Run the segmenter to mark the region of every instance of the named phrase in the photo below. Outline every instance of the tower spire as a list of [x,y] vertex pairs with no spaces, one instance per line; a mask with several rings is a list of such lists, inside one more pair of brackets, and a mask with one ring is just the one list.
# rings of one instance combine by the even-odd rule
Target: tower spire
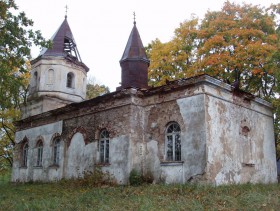
[[133,13],[134,17],[134,24],[123,54],[120,63],[122,70],[122,76],[121,87],[117,88],[118,89],[134,87],[135,88],[148,88],[148,69],[150,61],[148,59],[145,52],[145,48],[144,47],[137,28],[136,25],[135,16],[135,12]]
[[136,25],[136,16],[135,12],[133,12],[134,20],[133,24]]
[[65,9],[65,19],[67,19],[68,6],[66,4]]

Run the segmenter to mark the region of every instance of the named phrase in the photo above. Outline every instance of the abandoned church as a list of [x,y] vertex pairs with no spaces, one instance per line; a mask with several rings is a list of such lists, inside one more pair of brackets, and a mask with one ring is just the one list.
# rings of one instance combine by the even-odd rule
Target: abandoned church
[[39,181],[54,181],[62,179],[83,177],[84,172],[92,172],[98,167],[104,172],[108,172],[118,184],[128,184],[130,172],[134,169],[143,175],[149,175],[154,182],[175,183],[185,183],[191,181],[207,183],[216,185],[242,183],[277,183],[277,178],[272,106],[267,102],[248,93],[235,89],[230,85],[207,75],[201,75],[169,82],[165,85],[158,87],[148,87],[148,71],[149,63],[135,21],[120,62],[121,70],[121,84],[115,91],[89,100],[85,100],[88,67],[82,62],[66,17],[52,38],[53,44],[50,49],[43,49],[38,57],[31,62],[32,66],[28,100],[22,108],[22,119],[16,122],[16,129],[12,182]]

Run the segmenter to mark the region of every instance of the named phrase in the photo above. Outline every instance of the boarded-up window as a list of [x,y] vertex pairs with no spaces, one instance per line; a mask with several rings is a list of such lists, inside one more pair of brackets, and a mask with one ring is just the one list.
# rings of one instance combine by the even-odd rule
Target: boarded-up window
[[52,85],[54,82],[54,70],[53,69],[49,69],[48,72],[48,84]]

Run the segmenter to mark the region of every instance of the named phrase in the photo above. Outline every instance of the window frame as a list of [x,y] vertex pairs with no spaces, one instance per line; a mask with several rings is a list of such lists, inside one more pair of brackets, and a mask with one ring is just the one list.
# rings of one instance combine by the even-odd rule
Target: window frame
[[60,153],[61,141],[60,137],[56,137],[55,139],[54,137],[53,144],[53,164],[55,165],[59,165],[60,159]]
[[75,79],[75,76],[73,72],[68,72],[66,78],[66,87],[68,88],[70,88],[74,89],[75,81],[74,83]]
[[43,157],[43,142],[42,140],[38,140],[37,145],[37,155],[36,166],[38,167],[42,167]]
[[[170,162],[178,162],[182,161],[182,156],[181,137],[181,130],[180,125],[176,122],[171,122],[166,126],[165,135],[165,161]],[[171,147],[168,146],[171,144]],[[171,148],[171,152],[170,150]]]
[[28,159],[28,155],[29,147],[28,142],[26,142],[23,144],[22,151],[22,167],[27,167]]
[[100,159],[100,163],[105,164],[109,164],[110,162],[110,144],[109,133],[106,129],[102,129],[100,133],[99,145]]

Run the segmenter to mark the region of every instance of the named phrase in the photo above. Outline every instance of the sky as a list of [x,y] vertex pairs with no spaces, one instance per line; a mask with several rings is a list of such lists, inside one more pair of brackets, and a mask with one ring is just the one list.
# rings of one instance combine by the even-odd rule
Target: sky
[[[114,91],[119,85],[121,78],[121,69],[119,63],[126,45],[129,36],[133,26],[133,11],[136,15],[136,24],[144,46],[157,38],[164,42],[171,40],[175,29],[179,27],[180,23],[191,18],[193,14],[202,19],[207,10],[213,11],[221,9],[225,0],[174,0],[170,1],[156,0],[102,0],[98,1],[92,0],[14,0],[19,7],[19,11],[24,11],[28,17],[34,21],[34,30],[40,30],[45,38],[50,39],[64,20],[65,13],[67,4],[67,19],[69,24],[83,62],[89,67],[88,78],[95,79],[96,83],[103,84],[109,87],[110,91]],[[251,3],[254,5],[268,6],[272,3],[279,3],[279,0],[235,0],[236,3]],[[33,46],[32,51],[32,57],[35,58],[39,55],[40,49]]]

